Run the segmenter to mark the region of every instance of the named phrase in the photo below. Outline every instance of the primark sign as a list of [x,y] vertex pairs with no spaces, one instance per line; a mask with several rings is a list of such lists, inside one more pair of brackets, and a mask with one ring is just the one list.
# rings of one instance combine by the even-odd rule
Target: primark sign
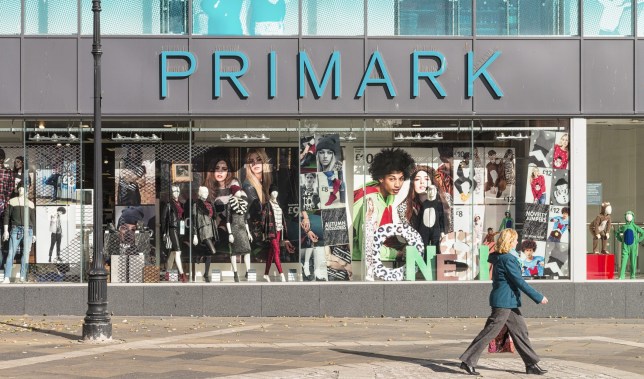
[[[396,90],[395,83],[387,67],[386,56],[377,50],[372,53],[361,78],[357,78],[350,83],[341,83],[343,65],[341,51],[332,51],[326,61],[313,61],[304,50],[297,52],[297,79],[297,98],[306,98],[309,89],[317,100],[324,95],[326,91],[331,91],[333,100],[339,100],[345,97],[362,98],[368,87],[375,87],[384,92],[391,99],[401,96]],[[246,99],[250,96],[248,89],[244,84],[244,77],[252,68],[248,56],[242,51],[229,50],[213,52],[210,67],[204,66],[211,71],[212,83],[212,99],[219,99],[222,95],[222,83],[228,82],[233,88],[239,98]],[[422,85],[429,86],[436,98],[443,99],[449,96],[440,78],[448,70],[448,63],[445,55],[438,51],[415,51],[410,55],[409,78],[411,91],[408,96],[413,99],[420,96]],[[483,80],[489,96],[498,99],[503,98],[503,92],[489,70],[502,53],[494,50],[477,68],[474,63],[475,57],[473,51],[468,51],[461,63],[450,63],[450,69],[465,70],[467,80],[463,95],[468,98],[474,97],[474,85],[477,80]],[[169,88],[174,80],[186,80],[192,76],[200,66],[195,55],[187,51],[165,51],[160,53],[160,99],[169,98]],[[265,95],[270,99],[279,97],[277,67],[277,51],[269,51],[264,64],[253,64],[252,69],[268,70]],[[171,69],[172,61],[181,61],[185,62],[181,69]],[[434,62],[432,71],[428,69],[427,61]]]

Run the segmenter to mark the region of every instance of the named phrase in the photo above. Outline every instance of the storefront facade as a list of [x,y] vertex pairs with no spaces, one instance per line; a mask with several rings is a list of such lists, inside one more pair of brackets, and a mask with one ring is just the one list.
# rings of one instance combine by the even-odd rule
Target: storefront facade
[[[520,231],[519,258],[526,278],[563,286],[620,275],[622,245],[616,238],[626,210],[638,214],[637,148],[640,140],[637,124],[644,113],[643,23],[636,0],[617,10],[605,9],[596,1],[548,1],[533,6],[514,1],[450,2],[429,8],[423,1],[332,2],[307,0],[238,1],[230,8],[199,1],[102,2],[102,50],[103,182],[93,181],[93,75],[91,2],[49,2],[14,0],[0,6],[7,21],[0,31],[0,146],[4,150],[8,181],[4,200],[27,198],[35,217],[19,226],[31,227],[37,241],[9,236],[4,255],[21,257],[21,250],[30,249],[28,266],[15,257],[9,281],[84,283],[92,247],[92,187],[102,184],[104,196],[105,253],[112,283],[205,282],[221,285],[271,281],[320,282],[479,282],[490,278],[486,259],[500,231],[510,226]],[[612,224],[593,223],[606,202],[612,203]]]

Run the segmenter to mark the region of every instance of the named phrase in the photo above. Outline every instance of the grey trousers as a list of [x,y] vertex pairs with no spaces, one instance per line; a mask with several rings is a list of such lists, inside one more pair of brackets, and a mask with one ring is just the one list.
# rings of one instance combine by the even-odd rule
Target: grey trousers
[[488,345],[490,341],[496,337],[500,332],[504,325],[507,325],[510,334],[513,340],[515,347],[526,366],[538,363],[540,359],[532,347],[528,335],[527,326],[521,313],[518,308],[511,309],[503,308],[492,308],[492,313],[488,318],[484,328],[474,339],[468,348],[460,357],[461,361],[475,368],[481,355]]

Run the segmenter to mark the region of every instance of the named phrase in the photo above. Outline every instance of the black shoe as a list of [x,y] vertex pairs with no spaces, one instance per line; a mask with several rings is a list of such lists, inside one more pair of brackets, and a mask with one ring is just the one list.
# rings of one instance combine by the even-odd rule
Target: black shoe
[[240,281],[239,278],[238,273],[236,272],[234,272],[234,282],[238,282]]
[[211,281],[209,276],[207,274],[205,277],[204,275],[205,282],[210,283]]
[[248,279],[248,272],[246,272],[245,275],[245,279]]
[[534,365],[530,365],[526,366],[526,374],[542,375],[548,372],[547,370],[541,368],[536,364],[532,364]]
[[480,373],[476,371],[475,367],[474,366],[470,366],[464,362],[461,362],[460,367],[461,369],[465,370],[468,374],[473,375],[480,375]]

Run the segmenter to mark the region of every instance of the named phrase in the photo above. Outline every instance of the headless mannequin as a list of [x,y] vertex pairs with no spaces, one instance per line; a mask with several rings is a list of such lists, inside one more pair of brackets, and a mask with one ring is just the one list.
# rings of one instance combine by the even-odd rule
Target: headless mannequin
[[182,206],[179,200],[180,189],[176,186],[172,186],[172,199],[165,207],[162,218],[163,222],[162,227],[163,241],[170,250],[166,267],[168,271],[172,269],[174,263],[176,263],[179,273],[181,282],[185,283],[187,279],[182,267],[179,234],[179,224],[182,220],[178,212],[177,207],[181,208]]
[[216,229],[212,218],[214,215],[214,207],[207,200],[209,192],[207,187],[200,185],[198,192],[198,198],[192,208],[193,226],[193,245],[197,245],[200,241],[206,245],[207,253],[205,260],[205,269],[204,278],[206,282],[210,282],[210,265],[212,261],[212,255],[216,254],[215,243],[217,236]]
[[[25,198],[24,188],[21,185],[18,189],[18,196],[10,199],[9,203],[4,215],[4,224],[3,241],[10,240],[9,245],[9,253],[5,267],[5,278],[3,283],[9,283],[12,272],[14,257],[21,242],[25,243],[22,254],[20,276],[20,281],[25,283],[28,269],[29,254],[31,249],[31,244],[36,242],[36,238],[33,234],[33,230],[35,226],[35,208],[33,202]],[[28,222],[23,219],[27,212]],[[9,230],[10,223],[12,227],[11,234]],[[26,213],[24,207],[28,208]]]
[[[268,231],[268,236],[270,244],[270,249],[266,263],[265,273],[263,277],[267,282],[270,282],[269,271],[271,266],[274,261],[280,275],[280,278],[282,282],[286,281],[281,265],[279,254],[280,254],[280,242],[284,237],[286,231],[285,227],[284,218],[285,216],[281,209],[277,201],[278,193],[277,189],[270,192],[270,199],[266,206],[265,212],[266,210],[268,213],[265,219],[265,227]],[[271,222],[273,226],[271,227]]]
[[[248,203],[242,197],[243,191],[239,190],[233,195],[236,199],[231,199],[230,204],[227,206],[231,207],[235,204],[245,202],[246,207],[246,211],[229,209],[226,226],[229,234],[229,242],[232,246],[230,261],[234,274],[234,278],[235,282],[239,282],[239,277],[237,271],[237,253],[239,249],[246,250],[249,252],[243,254],[244,263],[247,271],[246,278],[248,277],[248,271],[250,268],[250,243],[253,240],[249,228],[247,221],[248,215]],[[236,242],[234,234],[237,234],[239,238],[245,238],[244,233],[239,230],[242,222],[245,228],[245,233],[248,239],[248,244],[243,241],[238,241]]]

